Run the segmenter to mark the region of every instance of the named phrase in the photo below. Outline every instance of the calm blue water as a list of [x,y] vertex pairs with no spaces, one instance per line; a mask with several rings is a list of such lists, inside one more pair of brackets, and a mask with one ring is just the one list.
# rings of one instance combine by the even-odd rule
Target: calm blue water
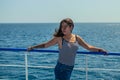
[[[54,36],[52,36],[56,28],[58,28],[59,24],[57,23],[34,23],[28,24],[30,23],[18,24],[14,24],[10,23],[12,24],[0,24],[0,47],[11,48],[11,47],[16,48],[27,48],[28,46],[32,46],[49,40]],[[80,35],[86,42],[94,46],[103,48],[105,49],[109,52],[120,52],[120,23],[76,23],[75,26],[73,33],[76,34]],[[88,75],[88,80],[120,80],[120,57],[116,56],[90,55],[88,55],[88,67],[91,68],[97,68],[112,69],[116,69],[114,70],[105,70],[107,71],[101,70],[89,70]],[[58,54],[48,53],[44,53],[30,52],[28,55],[28,65],[31,66],[38,66],[42,68],[29,67],[29,79],[32,80],[54,80],[54,67],[56,63],[58,56]],[[0,66],[0,79],[13,80],[25,80],[25,68],[20,66],[14,67]],[[24,66],[24,54],[27,52],[8,52],[0,51],[0,64],[15,65],[20,65]],[[78,68],[85,68],[85,55],[83,55],[77,54],[76,58],[75,69],[72,74],[71,80],[85,80],[85,71]],[[56,50],[58,49],[57,45],[53,46],[46,49],[51,49]],[[79,50],[80,51],[86,51],[84,48],[80,47]]]

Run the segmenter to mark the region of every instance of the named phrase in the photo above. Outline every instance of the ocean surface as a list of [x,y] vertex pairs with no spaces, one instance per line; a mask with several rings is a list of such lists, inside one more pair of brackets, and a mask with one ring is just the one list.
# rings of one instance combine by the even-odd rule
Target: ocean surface
[[[30,46],[36,45],[50,40],[52,38],[55,31],[59,26],[59,23],[0,23],[0,47],[3,48],[27,48]],[[94,46],[102,48],[108,51],[109,52],[119,52],[120,54],[120,23],[75,23],[75,27],[74,28],[73,33],[78,35],[82,37],[86,42]],[[88,62],[88,80],[120,80],[120,56],[114,56],[94,55],[89,55],[87,56]],[[29,76],[28,75],[29,80],[54,80],[54,68],[56,64],[58,57],[58,53],[49,53],[33,52],[29,52],[28,55],[28,66],[29,66],[28,70]],[[25,67],[24,69],[25,63],[24,54],[28,52],[16,52],[4,51],[0,51],[0,80],[25,80]],[[85,80],[85,60],[86,56],[82,54],[77,54],[76,56],[76,60],[74,69],[72,73],[71,80]],[[58,50],[58,46],[56,45],[45,49],[47,49]],[[81,47],[79,47],[79,51],[87,51],[87,50]]]

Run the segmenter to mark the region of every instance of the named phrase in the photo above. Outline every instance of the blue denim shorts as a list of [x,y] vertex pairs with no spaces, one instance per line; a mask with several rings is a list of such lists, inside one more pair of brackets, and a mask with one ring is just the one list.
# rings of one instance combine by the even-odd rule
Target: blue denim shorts
[[71,74],[73,70],[74,66],[70,66],[63,64],[59,62],[58,62],[56,66],[55,67],[54,74],[55,72],[55,80],[70,80]]

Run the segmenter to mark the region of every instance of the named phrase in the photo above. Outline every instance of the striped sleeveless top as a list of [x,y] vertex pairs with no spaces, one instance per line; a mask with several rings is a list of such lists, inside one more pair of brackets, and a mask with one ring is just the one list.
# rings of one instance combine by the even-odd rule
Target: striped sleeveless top
[[74,66],[76,53],[78,49],[78,45],[79,47],[77,40],[77,34],[76,36],[76,41],[74,42],[70,42],[66,41],[62,36],[62,47],[63,48],[59,49],[59,56],[58,61],[63,64],[71,66]]

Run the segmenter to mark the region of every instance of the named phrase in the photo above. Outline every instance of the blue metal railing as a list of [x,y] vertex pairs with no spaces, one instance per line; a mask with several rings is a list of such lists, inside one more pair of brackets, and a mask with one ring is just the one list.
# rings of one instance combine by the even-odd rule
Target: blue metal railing
[[[0,51],[10,51],[17,52],[21,51],[26,52],[25,57],[25,70],[26,76],[26,80],[28,80],[28,67],[27,54],[29,53],[26,48],[0,48]],[[104,53],[102,52],[85,52],[79,51],[76,53],[81,54],[85,54],[86,56],[85,65],[86,65],[85,69],[86,73],[86,80],[88,80],[88,64],[87,55],[104,55]],[[57,53],[60,51],[56,50],[32,50],[29,52],[46,52],[53,53]],[[119,56],[120,56],[120,53],[113,53],[111,52],[106,55]]]
[[[27,49],[25,48],[0,48],[0,51],[13,51],[15,52],[18,51],[16,52],[21,51],[27,51]],[[87,52],[79,51],[76,53],[81,54],[89,54],[100,55],[104,55],[104,53],[102,52]],[[45,52],[54,53],[58,53],[60,51],[56,50],[32,50],[29,52]],[[107,56],[108,55],[116,56],[120,56],[120,53],[115,52],[117,53],[113,52],[108,52]]]

